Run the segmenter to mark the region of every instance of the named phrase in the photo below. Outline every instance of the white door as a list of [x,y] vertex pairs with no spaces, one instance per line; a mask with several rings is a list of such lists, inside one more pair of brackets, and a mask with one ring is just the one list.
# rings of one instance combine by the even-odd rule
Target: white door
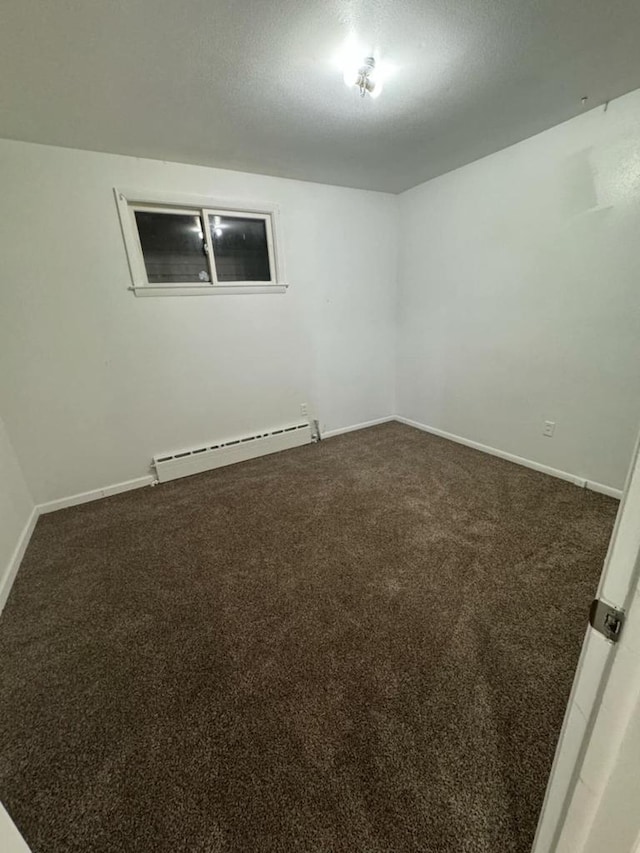
[[579,780],[568,806],[566,823],[560,835],[558,850],[564,853],[601,853],[608,850],[617,853],[636,853],[640,836],[640,597],[637,592],[629,610],[625,634],[617,651],[580,770]]
[[0,802],[0,850],[4,853],[30,853],[30,850],[24,841],[17,828],[13,823],[11,819]]
[[[632,810],[624,833],[633,836],[627,847],[626,840],[609,846],[600,839],[600,847],[596,842],[598,833],[608,821],[607,810],[620,801],[615,795],[613,785],[623,784],[624,769],[619,760],[634,742],[633,722],[640,710],[640,596],[638,588],[640,559],[640,441],[636,447],[597,593],[597,599],[625,612],[626,619],[616,644],[588,625],[533,847],[533,853],[591,853],[610,849],[620,853],[634,853],[640,830],[640,802]],[[634,747],[640,747],[640,721],[636,719],[637,737]],[[612,828],[609,823],[609,843]]]

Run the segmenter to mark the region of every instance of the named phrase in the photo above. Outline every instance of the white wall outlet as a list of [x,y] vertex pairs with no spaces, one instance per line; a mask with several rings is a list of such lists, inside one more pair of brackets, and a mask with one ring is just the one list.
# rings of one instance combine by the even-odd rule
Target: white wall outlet
[[308,415],[308,404],[306,403],[301,403],[300,406],[301,414],[304,415]]
[[549,421],[544,421],[543,436],[548,437],[553,437],[556,425],[555,422]]

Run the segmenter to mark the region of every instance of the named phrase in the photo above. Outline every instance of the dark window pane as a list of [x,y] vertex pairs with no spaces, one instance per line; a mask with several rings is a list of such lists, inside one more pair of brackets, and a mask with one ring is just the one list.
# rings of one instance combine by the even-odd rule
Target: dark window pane
[[209,282],[210,278],[205,251],[201,217],[197,215],[143,211],[135,211],[136,221],[149,283]]
[[234,282],[271,281],[271,276],[268,251],[266,225],[265,220],[229,216],[209,215],[209,224],[214,250],[217,277],[219,282]]

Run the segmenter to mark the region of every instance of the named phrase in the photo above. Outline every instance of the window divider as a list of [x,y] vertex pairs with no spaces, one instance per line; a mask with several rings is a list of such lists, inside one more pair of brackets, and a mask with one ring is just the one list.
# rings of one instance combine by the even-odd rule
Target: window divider
[[203,207],[200,211],[203,225],[203,232],[205,243],[206,251],[210,272],[210,284],[215,287],[219,285],[218,280],[215,258],[213,244],[211,237],[211,233],[207,209]]

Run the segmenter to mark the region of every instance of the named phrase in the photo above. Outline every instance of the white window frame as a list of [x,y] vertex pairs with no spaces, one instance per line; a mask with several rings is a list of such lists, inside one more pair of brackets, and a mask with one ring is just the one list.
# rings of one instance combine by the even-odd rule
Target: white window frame
[[[284,262],[281,249],[281,231],[278,205],[238,201],[119,188],[114,188],[115,195],[132,283],[130,289],[138,296],[247,294],[284,293],[288,287],[284,273]],[[136,210],[143,210],[201,216],[210,277],[210,281],[201,283],[191,282],[149,283],[135,216]],[[259,219],[265,222],[271,281],[254,282],[218,282],[208,217],[216,215]]]

